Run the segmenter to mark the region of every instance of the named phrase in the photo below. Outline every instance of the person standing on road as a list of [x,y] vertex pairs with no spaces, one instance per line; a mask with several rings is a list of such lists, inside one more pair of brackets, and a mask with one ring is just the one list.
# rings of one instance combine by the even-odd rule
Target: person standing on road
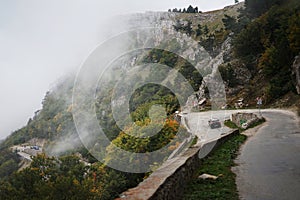
[[258,107],[260,106],[258,105],[262,105],[262,98],[261,97],[257,97],[256,99]]
[[259,114],[261,115],[261,110],[262,102],[262,98],[261,97],[257,97],[256,99],[257,103],[257,106],[259,110]]

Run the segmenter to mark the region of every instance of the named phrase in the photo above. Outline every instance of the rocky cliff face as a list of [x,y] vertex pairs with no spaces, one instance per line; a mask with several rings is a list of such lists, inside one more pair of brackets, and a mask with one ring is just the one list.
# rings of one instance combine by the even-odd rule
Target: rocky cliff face
[[[209,13],[199,13],[194,15],[178,13],[165,13],[149,12],[142,14],[131,15],[128,19],[124,19],[130,30],[136,30],[138,36],[137,40],[141,47],[153,47],[169,51],[185,59],[195,67],[203,77],[203,82],[197,94],[198,99],[196,99],[195,95],[190,96],[186,104],[188,106],[183,110],[189,110],[195,106],[195,102],[207,98],[205,95],[205,88],[208,88],[211,99],[224,99],[220,102],[212,102],[212,104],[218,107],[224,106],[225,102],[225,92],[224,83],[221,76],[218,71],[219,66],[224,63],[224,57],[230,53],[232,37],[225,37],[216,44],[212,52],[209,52],[201,43],[195,35],[191,36],[183,31],[176,31],[174,25],[179,21],[182,26],[184,26],[190,22],[192,23],[191,27],[194,31],[199,23],[209,26],[211,32],[219,32],[223,27],[212,28],[212,23],[222,25],[221,20],[225,12],[226,11],[221,10]],[[155,34],[149,34],[149,31],[145,33],[143,30],[149,28],[149,27],[158,28],[159,31],[155,32]],[[171,74],[165,74],[166,76],[165,82],[169,81],[174,82],[173,78],[177,77]],[[142,59],[140,57],[136,57],[137,62]],[[229,14],[230,9],[226,10]]]
[[300,94],[300,55],[298,55],[295,59],[295,60],[292,67],[293,73],[293,74],[295,77],[296,81],[295,86],[296,84],[297,93]]

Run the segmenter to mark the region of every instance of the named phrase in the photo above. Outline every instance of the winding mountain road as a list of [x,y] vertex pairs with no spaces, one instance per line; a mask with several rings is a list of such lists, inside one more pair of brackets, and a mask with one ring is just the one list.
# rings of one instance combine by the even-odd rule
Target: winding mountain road
[[267,119],[267,123],[262,126],[255,134],[255,136],[250,138],[242,148],[241,153],[235,162],[239,165],[233,169],[237,175],[237,183],[240,196],[241,199],[250,200],[292,200],[299,199],[300,195],[300,135],[299,118],[293,113],[287,111],[273,110],[263,111],[263,116]]
[[[251,131],[257,131],[254,136],[249,138],[245,145],[242,146],[241,153],[235,162],[239,165],[232,170],[237,174],[237,182],[240,198],[247,200],[274,200],[278,199],[283,200],[292,200],[299,199],[300,195],[300,123],[299,118],[292,112],[280,110],[262,110],[262,114],[268,121],[259,128]],[[210,129],[207,122],[211,118],[217,118],[222,121],[229,118],[232,113],[241,112],[251,112],[259,115],[258,110],[230,110],[228,111],[215,111],[195,113],[189,113],[186,117],[191,132],[195,134],[203,141],[220,137],[222,133],[226,133],[229,130],[226,126],[219,129]]]

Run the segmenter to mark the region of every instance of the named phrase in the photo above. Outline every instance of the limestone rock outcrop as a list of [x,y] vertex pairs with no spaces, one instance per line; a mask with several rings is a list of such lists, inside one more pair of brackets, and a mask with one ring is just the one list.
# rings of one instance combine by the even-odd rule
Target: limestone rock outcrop
[[298,55],[295,59],[293,64],[292,66],[293,74],[295,78],[295,79],[296,83],[295,81],[297,92],[299,95],[300,93],[300,55]]

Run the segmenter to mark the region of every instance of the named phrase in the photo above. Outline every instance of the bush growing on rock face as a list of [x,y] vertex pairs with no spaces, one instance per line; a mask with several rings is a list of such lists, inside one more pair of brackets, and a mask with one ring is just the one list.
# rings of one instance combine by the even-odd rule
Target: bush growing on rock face
[[230,65],[232,64],[228,64],[224,66],[219,66],[219,70],[221,74],[223,80],[227,83],[228,87],[232,87],[236,86],[237,82],[238,84],[236,77],[235,78],[235,73],[233,67]]
[[238,31],[237,28],[237,23],[235,18],[225,14],[224,19],[223,17],[222,21],[225,27],[225,30],[232,31],[232,32],[236,32]]

